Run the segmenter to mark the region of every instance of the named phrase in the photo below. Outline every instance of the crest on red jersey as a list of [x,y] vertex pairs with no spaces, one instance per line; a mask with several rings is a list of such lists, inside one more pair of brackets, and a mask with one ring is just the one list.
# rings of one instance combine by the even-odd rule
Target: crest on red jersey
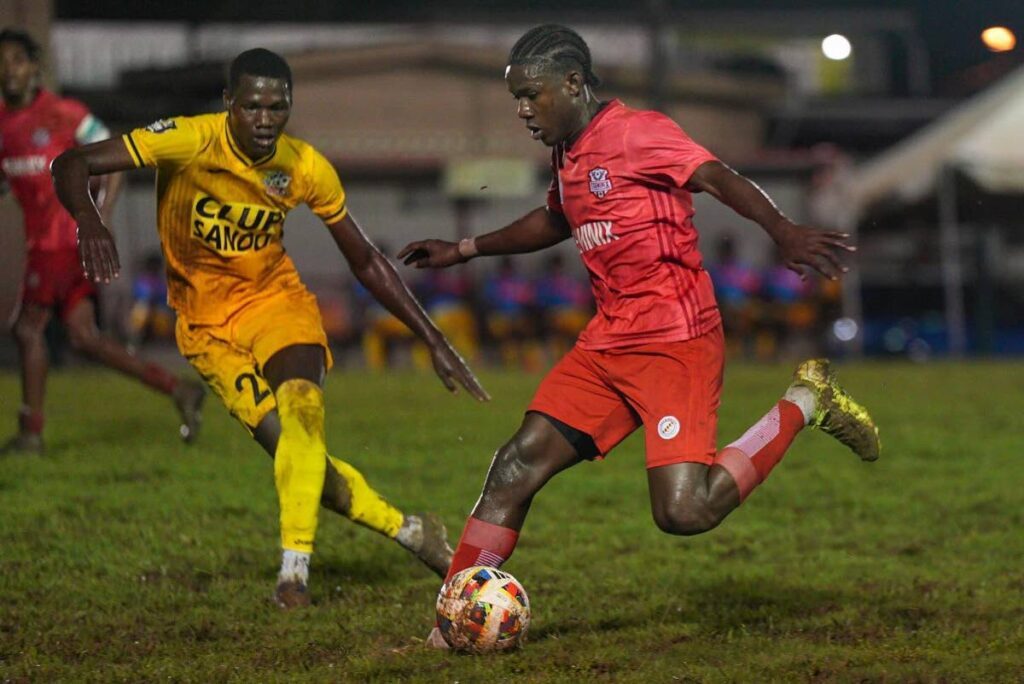
[[609,177],[608,170],[600,167],[597,167],[588,172],[589,180],[589,187],[591,192],[599,199],[603,198],[612,188],[612,183]]
[[45,128],[38,128],[31,134],[31,140],[34,146],[39,147],[44,147],[50,143],[51,138],[49,130]]

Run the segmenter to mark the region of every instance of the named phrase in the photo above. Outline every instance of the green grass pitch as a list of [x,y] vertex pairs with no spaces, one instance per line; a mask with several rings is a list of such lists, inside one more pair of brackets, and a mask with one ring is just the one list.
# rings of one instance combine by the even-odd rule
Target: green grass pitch
[[[1020,362],[925,365],[861,364],[841,366],[841,380],[872,411],[883,432],[882,460],[865,465],[822,434],[803,434],[769,480],[720,527],[707,535],[678,539],[659,532],[650,518],[640,438],[633,436],[603,463],[582,465],[559,476],[538,496],[509,569],[524,583],[534,608],[527,647],[507,656],[467,657],[424,650],[439,581],[397,546],[328,512],[323,512],[311,583],[313,609],[282,615],[269,602],[277,564],[277,514],[271,463],[215,400],[209,403],[202,441],[190,449],[178,443],[169,401],[110,373],[89,368],[54,372],[49,386],[47,457],[0,459],[0,681],[324,682],[329,681],[909,682],[1024,681],[1024,366]],[[447,395],[434,376],[401,373],[378,376],[336,371],[327,385],[328,442],[331,452],[356,464],[379,490],[405,510],[434,509],[444,516],[454,541],[479,491],[491,454],[514,430],[539,377],[489,373],[482,378],[495,399],[485,406]],[[788,381],[788,367],[729,366],[720,422],[720,444],[734,438],[772,405]],[[19,381],[10,371],[0,376],[0,419],[13,427]]]

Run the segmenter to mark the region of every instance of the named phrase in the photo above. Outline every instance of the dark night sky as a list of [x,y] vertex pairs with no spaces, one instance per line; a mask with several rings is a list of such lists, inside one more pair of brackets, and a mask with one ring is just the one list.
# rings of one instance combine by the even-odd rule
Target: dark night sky
[[[422,20],[439,21],[457,19],[472,21],[500,20],[528,22],[534,20],[575,22],[623,19],[622,0],[522,0],[515,2],[452,0],[384,0],[380,2],[324,2],[320,0],[180,0],[176,2],[126,2],[122,0],[55,0],[56,16],[62,19],[83,19],[224,21],[395,22]],[[801,9],[905,8],[914,12],[929,50],[933,74],[939,82],[951,74],[989,60],[992,56],[977,39],[981,29],[993,24],[1007,25],[1024,44],[1024,0],[717,0],[713,3],[702,0],[662,0],[667,8],[676,10]],[[644,2],[634,2],[632,7],[644,7]],[[1018,45],[1017,52],[1024,53],[1024,46]]]

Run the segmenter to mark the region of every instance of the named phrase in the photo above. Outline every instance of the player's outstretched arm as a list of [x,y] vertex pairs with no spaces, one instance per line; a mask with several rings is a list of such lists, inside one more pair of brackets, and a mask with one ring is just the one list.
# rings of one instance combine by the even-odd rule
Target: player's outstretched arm
[[417,268],[441,268],[464,262],[478,255],[490,256],[531,252],[550,247],[570,237],[571,231],[563,215],[541,206],[501,229],[456,243],[442,240],[432,239],[413,242],[404,247],[397,255],[407,265],[413,265]]
[[436,372],[449,391],[456,392],[458,384],[465,388],[472,396],[481,401],[490,400],[489,396],[468,366],[425,312],[399,276],[393,265],[372,245],[351,215],[347,214],[344,218],[327,226],[353,273],[384,307],[396,316],[426,343],[430,350]]
[[112,139],[71,149],[54,159],[51,169],[58,198],[77,223],[79,253],[85,275],[97,282],[103,281],[108,283],[119,275],[120,267],[117,251],[112,236],[101,215],[90,192],[90,177],[134,169],[135,164],[121,139]]
[[847,242],[849,235],[841,232],[823,231],[792,222],[782,214],[766,193],[751,181],[720,162],[712,161],[703,164],[694,171],[687,186],[688,190],[707,192],[742,216],[756,222],[769,234],[779,247],[782,258],[787,267],[799,274],[802,278],[806,276],[805,267],[810,267],[833,280],[849,270],[838,259],[841,252],[852,252],[857,249]]

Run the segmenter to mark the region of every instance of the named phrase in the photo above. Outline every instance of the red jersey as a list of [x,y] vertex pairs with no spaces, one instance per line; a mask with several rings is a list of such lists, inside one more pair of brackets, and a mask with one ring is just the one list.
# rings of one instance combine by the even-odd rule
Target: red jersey
[[107,138],[107,130],[79,101],[62,98],[46,90],[40,90],[27,107],[12,109],[0,104],[0,173],[13,192],[23,211],[26,240],[29,251],[50,251],[77,248],[76,223],[58,201],[50,174],[50,165],[55,158],[71,147]]
[[684,188],[695,169],[716,157],[693,141],[668,116],[652,111],[634,110],[613,99],[598,112],[571,147],[555,146],[552,159],[554,178],[548,192],[547,207],[566,216],[589,276],[598,311],[578,339],[584,349],[604,349],[649,343],[686,340],[706,334],[721,323],[710,277],[704,268],[697,245],[698,235],[691,221],[693,211],[691,193]]

